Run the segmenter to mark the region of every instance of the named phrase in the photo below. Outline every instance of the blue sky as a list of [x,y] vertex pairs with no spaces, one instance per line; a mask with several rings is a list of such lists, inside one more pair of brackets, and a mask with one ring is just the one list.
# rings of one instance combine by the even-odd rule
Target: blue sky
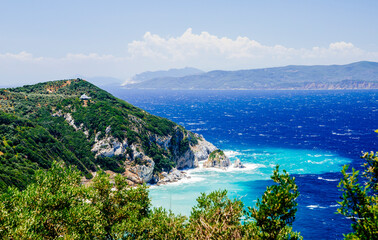
[[126,81],[134,74],[150,70],[163,70],[171,68],[196,67],[207,71],[217,69],[234,70],[239,69],[269,67],[293,64],[342,64],[363,60],[378,61],[378,1],[351,1],[347,0],[309,1],[304,0],[290,1],[205,1],[92,1],[10,1],[0,0],[0,85],[21,84],[79,76],[107,76]]

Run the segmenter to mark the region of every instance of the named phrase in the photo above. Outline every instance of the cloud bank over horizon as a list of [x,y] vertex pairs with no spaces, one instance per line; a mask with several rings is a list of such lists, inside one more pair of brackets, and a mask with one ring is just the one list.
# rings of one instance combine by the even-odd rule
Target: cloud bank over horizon
[[291,65],[313,65],[344,64],[352,62],[365,60],[370,61],[378,61],[378,53],[356,47],[353,43],[345,41],[330,42],[328,46],[314,46],[310,48],[301,48],[289,47],[278,44],[274,45],[266,45],[250,38],[239,36],[234,39],[213,35],[208,32],[194,33],[189,27],[181,36],[172,36],[166,37],[146,31],[142,39],[125,44],[125,48],[121,52],[128,51],[125,55],[93,53],[69,53],[61,57],[34,56],[32,53],[24,51],[17,53],[0,53],[0,70],[2,74],[0,81],[0,85],[26,84],[57,79],[70,78],[80,75],[88,77],[103,76],[115,77],[126,81],[135,74],[146,71],[165,70],[172,68],[195,67],[206,71],[218,69],[225,70],[236,70]]

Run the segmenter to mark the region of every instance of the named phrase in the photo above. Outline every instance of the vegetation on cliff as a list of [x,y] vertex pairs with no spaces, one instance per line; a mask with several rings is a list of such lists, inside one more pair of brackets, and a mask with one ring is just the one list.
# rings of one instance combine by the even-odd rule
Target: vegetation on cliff
[[207,160],[203,163],[203,167],[211,167],[222,168],[226,168],[231,165],[231,163],[229,159],[224,153],[222,150],[218,149],[216,150],[215,150],[209,154],[208,160]]
[[[127,166],[144,165],[148,162],[154,161],[150,166],[154,172],[167,171],[176,166],[175,160],[197,143],[197,137],[180,126],[166,119],[152,115],[122,100],[116,98],[107,92],[81,79],[71,79],[42,83],[15,88],[5,89],[0,89],[0,134],[1,138],[0,147],[0,190],[10,185],[25,188],[32,180],[35,169],[50,167],[53,160],[61,160],[70,165],[75,165],[88,178],[92,177],[91,173],[100,170],[109,170],[120,173],[125,172]],[[88,95],[91,99],[87,100],[79,99],[82,94]],[[97,149],[93,148],[97,142]]]

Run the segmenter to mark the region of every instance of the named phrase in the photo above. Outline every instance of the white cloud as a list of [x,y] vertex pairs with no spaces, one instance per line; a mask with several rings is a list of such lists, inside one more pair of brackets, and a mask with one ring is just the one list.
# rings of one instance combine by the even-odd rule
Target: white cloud
[[[217,58],[221,66],[227,66],[221,61],[233,61],[244,65],[243,61],[254,60],[261,60],[265,64],[273,59],[273,65],[280,64],[291,64],[283,60],[292,60],[297,64],[301,64],[300,60],[308,59],[306,60],[322,59],[330,57],[334,60],[339,56],[345,59],[345,57],[354,58],[360,58],[370,54],[356,47],[352,44],[344,41],[331,43],[328,47],[314,47],[309,49],[299,48],[291,48],[280,45],[269,46],[248,38],[239,36],[235,39],[231,39],[226,37],[218,37],[207,32],[203,32],[195,35],[189,27],[181,36],[166,38],[147,32],[144,36],[142,40],[134,41],[128,45],[128,50],[132,57],[137,58],[145,58],[158,59],[172,61],[187,61],[198,58],[202,59]],[[374,57],[378,56],[375,52]]]
[[216,36],[212,35],[207,32],[203,32],[197,35],[192,33],[192,29],[188,28],[180,37],[163,38],[158,35],[147,32],[144,36],[142,41],[134,41],[128,45],[128,50],[132,57],[141,57],[139,56],[174,60],[184,60],[188,58],[204,55],[211,55],[222,56],[226,58],[238,58],[253,57],[253,52],[257,52],[266,47],[257,42],[258,41],[251,40],[245,37],[239,37],[235,40],[224,37],[220,38]]
[[0,52],[0,59],[9,60],[27,61],[39,61],[43,59],[42,57],[36,58],[30,53],[23,51],[19,53],[9,53],[1,54]]
[[332,43],[329,45],[329,49],[332,50],[339,50],[341,51],[354,49],[355,48],[353,44],[351,43],[347,43],[343,41],[339,42]]
[[13,53],[0,53],[0,85],[6,85],[15,81],[32,83],[33,82],[72,77],[78,75],[89,76],[109,76],[123,79],[127,79],[137,73],[150,70],[157,70],[190,66],[205,70],[222,69],[227,70],[279,66],[293,64],[343,64],[363,60],[378,61],[378,52],[371,52],[358,48],[351,43],[343,41],[333,42],[326,46],[316,46],[309,48],[294,48],[281,45],[267,45],[246,37],[240,36],[234,39],[213,35],[207,32],[194,33],[190,27],[181,36],[165,37],[148,32],[145,33],[142,39],[127,43],[128,56],[103,55],[98,53],[85,54],[81,53],[69,53],[61,57],[36,57],[27,52]]

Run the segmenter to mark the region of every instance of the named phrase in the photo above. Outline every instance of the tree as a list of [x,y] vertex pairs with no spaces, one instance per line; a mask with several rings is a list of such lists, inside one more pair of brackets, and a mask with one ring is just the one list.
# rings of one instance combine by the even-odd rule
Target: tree
[[302,239],[299,233],[293,232],[291,226],[295,219],[295,214],[297,210],[296,205],[297,207],[296,199],[299,195],[298,188],[295,182],[295,178],[290,176],[284,169],[283,174],[279,174],[279,166],[276,167],[271,178],[277,184],[268,186],[261,200],[258,199],[255,208],[248,207],[249,211],[249,221],[246,225],[248,229],[249,238],[254,239]]
[[93,180],[93,184],[88,189],[91,193],[90,203],[100,212],[101,218],[103,220],[102,225],[104,229],[106,238],[111,239],[129,238],[134,239],[144,231],[143,219],[149,217],[150,207],[150,200],[148,194],[147,187],[144,185],[133,188],[128,185],[125,178],[118,174],[114,179],[114,185],[110,180],[108,175],[103,172],[99,172]]
[[197,205],[192,208],[189,224],[190,239],[242,239],[242,227],[240,220],[243,215],[243,203],[239,200],[230,200],[227,196],[227,190],[215,191],[207,195],[203,192],[197,199]]
[[130,239],[148,239],[161,240],[172,239],[179,240],[188,239],[187,222],[187,217],[179,215],[174,215],[171,211],[167,212],[164,208],[154,208],[150,213],[148,218],[145,218],[143,222],[144,231],[140,233],[138,237],[132,238]]
[[192,211],[188,222],[185,216],[176,215],[161,208],[150,209],[150,200],[146,186],[130,187],[121,175],[117,175],[112,180],[105,172],[98,172],[89,186],[81,185],[82,174],[75,168],[66,167],[63,162],[54,162],[49,170],[37,170],[35,178],[35,182],[31,183],[25,190],[21,191],[14,187],[10,187],[0,195],[0,239],[54,239],[58,238],[67,239],[173,239],[296,239],[300,236],[292,231],[290,225],[294,219],[296,208],[295,199],[298,195],[297,188],[292,177],[286,173],[278,174],[278,166],[274,172],[272,178],[277,184],[267,188],[261,201],[259,200],[255,209],[250,209],[250,217],[242,222],[246,214],[243,203],[238,199],[231,200],[227,196],[227,190],[215,191],[209,194],[202,193]]
[[48,171],[38,170],[35,177],[36,181],[28,186],[23,192],[14,187],[8,188],[0,197],[0,238],[5,239],[54,239],[64,235],[64,239],[92,239],[97,237],[103,235],[104,231],[101,217],[95,207],[86,200],[90,198],[89,192],[80,182],[81,177],[79,172],[71,167],[70,168],[64,167],[62,162],[54,162],[52,166]]
[[299,194],[294,177],[290,177],[286,170],[280,175],[279,168],[277,165],[271,177],[276,184],[267,187],[261,200],[258,200],[255,208],[248,207],[248,212],[244,211],[244,204],[239,200],[230,200],[227,196],[227,191],[216,191],[207,195],[203,193],[197,200],[198,204],[192,210],[189,223],[189,229],[190,239],[282,239],[302,239],[299,233],[293,232],[291,225],[295,219],[296,208],[297,204],[295,201]]
[[343,177],[340,181],[338,186],[342,192],[341,202],[337,202],[341,205],[337,212],[353,220],[352,227],[355,232],[344,235],[345,239],[378,239],[378,200],[377,196],[378,190],[378,154],[373,152],[366,153],[361,157],[367,161],[363,164],[364,170],[361,178],[358,170],[352,169],[351,173],[347,172],[350,165],[345,165],[342,170]]

